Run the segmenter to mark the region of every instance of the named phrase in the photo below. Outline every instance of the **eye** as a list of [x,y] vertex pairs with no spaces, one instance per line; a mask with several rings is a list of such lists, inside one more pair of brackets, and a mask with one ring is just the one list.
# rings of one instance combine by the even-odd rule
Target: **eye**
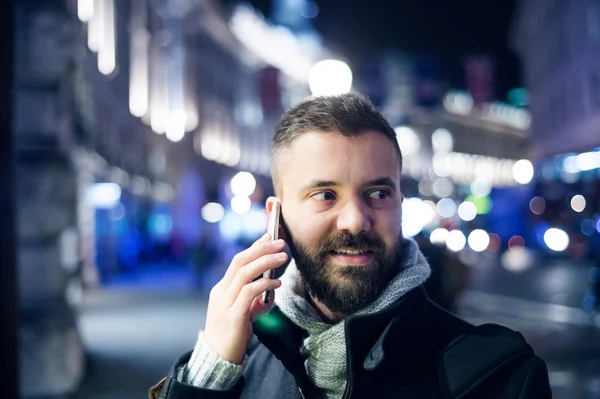
[[333,192],[327,191],[323,191],[325,192],[320,192],[316,193],[311,196],[314,199],[318,201],[330,201],[335,200],[335,195]]
[[382,200],[391,197],[392,194],[390,190],[384,189],[377,189],[379,190],[374,190],[368,193],[367,196],[369,199]]

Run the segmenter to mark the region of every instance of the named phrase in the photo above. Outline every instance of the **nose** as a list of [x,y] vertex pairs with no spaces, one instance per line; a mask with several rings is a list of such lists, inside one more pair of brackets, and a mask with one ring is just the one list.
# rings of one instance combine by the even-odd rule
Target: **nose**
[[355,200],[348,201],[339,212],[337,220],[337,227],[339,231],[347,231],[354,235],[356,235],[362,232],[367,232],[370,230],[371,226],[370,218],[365,204],[358,199],[353,199]]

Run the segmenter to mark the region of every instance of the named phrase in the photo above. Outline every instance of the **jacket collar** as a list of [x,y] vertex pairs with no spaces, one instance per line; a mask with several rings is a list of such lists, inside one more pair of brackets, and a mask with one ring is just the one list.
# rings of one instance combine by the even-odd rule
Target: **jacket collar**
[[[392,362],[395,371],[402,372],[404,368],[414,367],[415,361],[432,357],[441,343],[436,341],[444,341],[443,334],[433,325],[439,323],[433,315],[435,306],[429,300],[423,288],[419,286],[406,294],[385,310],[372,314],[348,317],[345,321],[347,346],[348,372],[350,378],[364,370],[368,372],[376,372],[390,367]],[[264,315],[254,323],[254,332],[257,337],[283,364],[296,378],[300,384],[310,383],[304,368],[304,360],[299,351],[303,339],[307,337],[307,333],[292,322],[275,306],[268,314]]]

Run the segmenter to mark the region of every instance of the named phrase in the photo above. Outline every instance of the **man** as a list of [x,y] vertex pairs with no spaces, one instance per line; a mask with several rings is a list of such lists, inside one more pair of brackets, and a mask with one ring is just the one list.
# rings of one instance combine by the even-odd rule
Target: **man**
[[[237,398],[551,398],[546,366],[516,332],[494,325],[474,327],[438,307],[428,299],[422,286],[430,274],[429,266],[414,241],[402,238],[400,173],[403,161],[394,130],[369,101],[355,93],[330,97],[311,97],[285,113],[274,131],[272,173],[275,192],[281,203],[281,240],[273,241],[266,235],[234,257],[225,275],[210,293],[205,330],[200,332],[195,349],[181,358],[166,378],[150,392],[151,398],[182,399]],[[287,264],[286,242],[292,257],[281,279],[263,279],[263,272]],[[262,304],[262,293],[274,289],[274,303]],[[271,210],[274,198],[267,199],[267,210]]]

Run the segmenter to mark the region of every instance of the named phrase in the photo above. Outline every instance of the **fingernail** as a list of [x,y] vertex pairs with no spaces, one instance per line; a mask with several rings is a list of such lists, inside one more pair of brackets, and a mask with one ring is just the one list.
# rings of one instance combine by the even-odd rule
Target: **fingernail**
[[285,241],[281,239],[279,239],[274,241],[273,241],[276,246],[281,246],[285,245]]
[[277,260],[283,260],[287,259],[287,254],[283,253],[278,253],[278,255],[277,253],[275,257],[276,259]]

